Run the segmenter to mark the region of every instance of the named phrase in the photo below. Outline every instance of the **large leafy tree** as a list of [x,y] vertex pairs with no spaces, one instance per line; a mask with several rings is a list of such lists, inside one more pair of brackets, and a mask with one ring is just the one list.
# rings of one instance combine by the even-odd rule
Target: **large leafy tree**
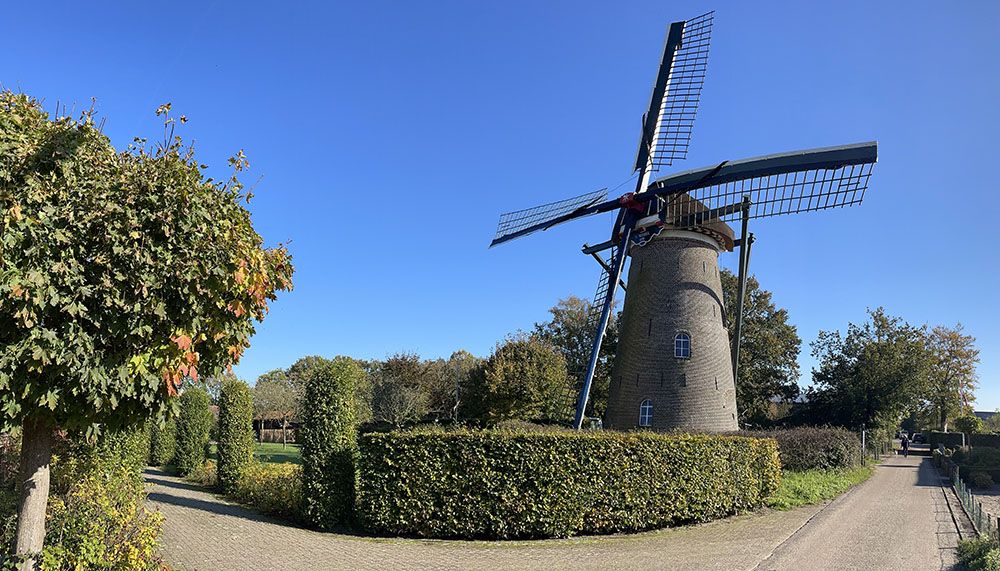
[[[551,320],[535,324],[535,335],[557,349],[565,359],[570,380],[581,381],[588,366],[595,333],[593,325],[588,320],[592,305],[590,301],[573,296],[559,300],[549,311]],[[589,416],[603,416],[607,407],[613,361],[617,349],[618,339],[618,315],[610,321],[602,343],[591,389],[587,412]]]
[[926,345],[925,330],[908,324],[900,318],[888,315],[882,308],[869,311],[869,319],[861,324],[849,324],[846,336],[837,331],[829,332],[821,331],[812,346],[812,354],[818,361],[818,368],[813,371],[814,388],[809,393],[811,421],[818,423],[829,423],[856,429],[862,425],[872,428],[886,428],[898,425],[906,413],[914,408],[925,394],[931,357]]
[[277,290],[290,289],[291,261],[285,248],[265,249],[243,202],[251,198],[236,176],[249,165],[241,152],[230,160],[234,175],[226,181],[206,179],[192,152],[174,133],[168,104],[158,110],[167,124],[163,142],[152,146],[140,139],[119,153],[96,125],[91,111],[78,118],[48,116],[37,102],[24,94],[0,92],[0,410],[4,427],[23,425],[17,553],[37,552],[42,547],[52,441],[57,429],[85,429],[92,433],[104,426],[119,426],[168,415],[182,380],[217,374],[239,359]]
[[976,366],[979,361],[979,351],[975,344],[976,340],[973,336],[964,334],[962,325],[958,324],[953,328],[938,326],[933,328],[927,338],[930,360],[928,396],[926,407],[933,417],[935,424],[942,430],[948,430],[949,421],[964,413],[972,414],[970,403],[975,400],[974,392],[977,384]]
[[411,353],[398,353],[389,357],[378,366],[373,376],[372,399],[372,408],[373,420],[390,424],[397,427],[418,421],[429,413],[429,392],[427,388],[433,381],[432,376],[436,373],[427,362],[422,361],[418,355]]
[[568,377],[564,358],[558,349],[535,336],[518,335],[498,344],[494,352],[472,376],[467,399],[462,402],[466,415],[491,425],[506,420],[540,421],[547,422],[568,422],[572,413],[567,396],[572,392],[572,383]]
[[[762,288],[755,277],[749,275],[746,286],[740,357],[740,368],[737,384],[737,402],[741,425],[758,425],[768,420],[770,407],[775,400],[790,401],[799,395],[800,390],[797,383],[799,376],[798,358],[801,342],[795,327],[788,322],[788,314],[786,310],[775,305],[772,299],[772,293]],[[721,275],[728,327],[732,333],[738,297],[738,279],[731,271],[723,270]]]

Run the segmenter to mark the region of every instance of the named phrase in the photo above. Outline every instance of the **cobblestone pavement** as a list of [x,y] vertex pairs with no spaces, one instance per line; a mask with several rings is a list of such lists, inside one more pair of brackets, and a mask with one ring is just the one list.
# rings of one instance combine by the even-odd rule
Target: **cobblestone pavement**
[[[947,533],[941,502],[934,497],[945,498],[941,488],[916,481],[917,465],[890,460],[871,480],[827,506],[810,506],[786,512],[763,511],[714,522],[635,535],[518,542],[484,542],[381,539],[317,532],[290,526],[230,503],[202,489],[152,469],[146,471],[150,505],[164,514],[163,556],[171,564],[186,571],[208,571],[237,569],[330,570],[346,569],[455,570],[502,569],[506,570],[669,569],[727,570],[740,569],[856,569],[842,555],[867,546],[828,537],[826,542],[840,546],[810,555],[806,566],[801,563],[802,551],[795,548],[806,538],[813,537],[812,527],[845,517],[868,503],[896,497],[896,486],[925,503],[919,525],[909,525],[906,514],[896,514],[899,502],[890,499],[888,512],[895,514],[889,521],[877,520],[864,528],[859,538],[872,533],[893,537],[912,535],[912,542],[945,547],[940,553],[953,553],[954,533],[937,535],[925,520],[942,522],[940,529]],[[911,556],[914,565],[884,568],[939,569],[937,562],[951,555],[935,555],[933,562]],[[824,557],[833,557],[840,566],[826,566]],[[912,483],[899,478],[910,473]],[[882,530],[882,523],[898,526]]]

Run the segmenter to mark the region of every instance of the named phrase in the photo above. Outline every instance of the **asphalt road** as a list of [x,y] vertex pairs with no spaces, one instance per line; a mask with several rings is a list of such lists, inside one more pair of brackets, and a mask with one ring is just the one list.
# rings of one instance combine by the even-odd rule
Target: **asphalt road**
[[828,505],[777,548],[771,556],[757,566],[758,570],[834,569],[839,570],[931,570],[954,569],[957,563],[955,547],[962,531],[969,534],[972,530],[951,491],[940,486],[941,480],[927,456],[912,456],[908,458],[892,457],[877,467],[875,475],[867,482]]

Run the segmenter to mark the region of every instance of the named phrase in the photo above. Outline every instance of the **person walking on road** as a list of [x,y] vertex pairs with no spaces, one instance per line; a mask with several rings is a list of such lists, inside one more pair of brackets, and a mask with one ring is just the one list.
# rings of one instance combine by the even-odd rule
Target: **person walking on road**
[[908,457],[909,440],[906,434],[905,433],[901,435],[900,444],[901,442],[901,447],[904,457]]

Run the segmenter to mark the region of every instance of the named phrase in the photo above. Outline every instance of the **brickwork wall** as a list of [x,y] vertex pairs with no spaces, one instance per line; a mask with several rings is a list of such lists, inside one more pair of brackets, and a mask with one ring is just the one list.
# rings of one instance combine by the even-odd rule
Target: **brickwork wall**
[[[622,318],[617,356],[614,364],[608,409],[604,424],[609,428],[623,430],[638,428],[640,403],[648,397],[653,403],[652,430],[682,429],[717,432],[738,430],[735,393],[728,333],[723,324],[723,298],[718,263],[718,249],[702,235],[679,231],[665,231],[646,246],[633,248]],[[691,355],[689,359],[675,359],[674,340],[679,331],[691,336]]]

